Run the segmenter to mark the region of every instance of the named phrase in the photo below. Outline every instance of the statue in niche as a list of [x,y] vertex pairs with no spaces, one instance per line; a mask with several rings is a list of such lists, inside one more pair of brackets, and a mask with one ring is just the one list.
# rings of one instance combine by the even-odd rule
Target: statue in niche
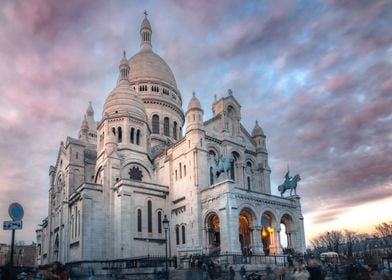
[[[217,178],[222,174],[220,173],[224,173],[227,175],[231,168],[231,165],[234,160],[234,156],[232,154],[228,154],[230,155],[223,157],[225,156],[220,155],[217,161],[216,160],[215,174]],[[227,178],[229,177],[227,176],[226,176]]]

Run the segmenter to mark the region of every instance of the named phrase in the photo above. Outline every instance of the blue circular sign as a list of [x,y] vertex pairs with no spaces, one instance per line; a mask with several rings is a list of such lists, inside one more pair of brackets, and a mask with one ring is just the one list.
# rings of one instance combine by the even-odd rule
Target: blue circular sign
[[8,211],[9,211],[9,215],[14,221],[18,221],[22,220],[23,216],[24,216],[24,212],[23,208],[20,204],[15,202],[10,205]]

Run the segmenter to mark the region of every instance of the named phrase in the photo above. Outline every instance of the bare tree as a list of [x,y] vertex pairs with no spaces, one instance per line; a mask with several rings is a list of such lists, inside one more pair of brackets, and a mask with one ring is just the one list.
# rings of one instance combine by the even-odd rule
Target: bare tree
[[323,241],[322,235],[318,235],[317,237],[313,238],[310,242],[313,247],[313,252],[317,254],[319,254],[324,251],[325,246],[326,247]]
[[376,236],[382,239],[384,243],[384,246],[390,246],[388,245],[392,244],[392,221],[388,222],[383,222],[376,226]]
[[340,244],[343,242],[343,235],[341,231],[337,230],[334,230],[330,232],[327,232],[328,239],[330,243],[330,246],[331,250],[335,251],[335,252],[339,253]]
[[383,222],[376,226],[376,235],[381,238],[384,238],[388,236],[392,235],[392,221],[388,222]]
[[344,232],[344,237],[346,245],[347,251],[347,255],[348,257],[352,257],[353,249],[354,242],[358,240],[357,233],[353,231],[345,229]]

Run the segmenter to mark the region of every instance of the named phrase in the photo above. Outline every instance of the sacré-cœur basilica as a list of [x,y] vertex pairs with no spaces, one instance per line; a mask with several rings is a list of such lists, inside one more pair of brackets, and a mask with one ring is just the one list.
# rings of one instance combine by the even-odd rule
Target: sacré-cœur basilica
[[165,232],[162,222],[166,215],[169,222],[169,248],[171,256],[184,257],[197,254],[218,255],[223,252],[241,253],[245,251],[260,255],[282,255],[280,231],[284,228],[287,247],[298,252],[305,252],[305,237],[300,203],[298,195],[283,197],[271,195],[270,172],[265,134],[257,121],[252,131],[248,132],[241,123],[241,105],[230,89],[224,97],[214,99],[212,106],[212,119],[204,120],[204,109],[194,93],[184,112],[182,105],[182,97],[173,73],[167,63],[152,50],[152,30],[149,20],[145,16],[140,27],[140,51],[128,59],[125,54],[120,61],[118,79],[113,89],[107,96],[102,112],[96,122],[91,102],[87,109],[77,138],[68,137],[59,147],[57,161],[49,169],[50,182],[48,215],[37,232],[38,260],[42,265],[59,259],[62,263],[107,259],[121,259],[149,255],[165,255]]

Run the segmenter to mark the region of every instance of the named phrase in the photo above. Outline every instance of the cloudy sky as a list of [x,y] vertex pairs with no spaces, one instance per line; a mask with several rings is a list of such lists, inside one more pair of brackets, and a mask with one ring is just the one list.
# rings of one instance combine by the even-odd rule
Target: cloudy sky
[[[48,176],[49,165],[55,163],[60,142],[68,136],[76,137],[88,102],[92,100],[96,119],[100,120],[103,103],[109,91],[114,87],[123,50],[127,51],[128,57],[138,51],[140,42],[138,33],[144,10],[148,11],[153,31],[153,49],[164,58],[173,70],[186,107],[193,89],[202,102],[206,119],[211,117],[211,106],[214,96],[225,96],[229,87],[242,106],[242,123],[250,131],[257,119],[266,133],[272,171],[271,178],[274,191],[282,181],[288,165],[292,174],[300,173],[302,180],[298,188],[305,218],[307,239],[326,230],[346,228],[371,232],[375,223],[392,220],[392,4],[389,0],[359,1],[342,0],[330,1],[291,0],[273,1],[208,1],[95,1],[81,0],[61,1],[39,0],[30,1],[4,0],[0,5],[0,220],[9,220],[8,207],[11,202],[19,201],[25,208],[24,229],[16,233],[17,240],[35,241],[35,230],[47,213],[49,181]],[[0,231],[0,242],[10,243],[10,232]]]

